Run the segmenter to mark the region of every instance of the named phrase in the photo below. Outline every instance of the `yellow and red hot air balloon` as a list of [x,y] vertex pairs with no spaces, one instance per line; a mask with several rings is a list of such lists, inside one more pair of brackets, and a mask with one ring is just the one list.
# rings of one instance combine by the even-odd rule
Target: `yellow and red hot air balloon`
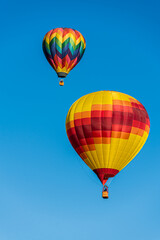
[[[42,47],[43,47],[43,51],[48,61],[57,74],[59,78],[65,78],[70,71],[78,64],[82,57],[84,53],[86,47],[86,43],[84,38],[82,34],[76,30],[69,28],[56,28],[51,30],[44,36]],[[63,80],[61,79],[59,83],[60,86],[63,86],[64,84]]]
[[[86,95],[77,100],[71,107],[66,118],[66,129],[68,137],[73,147],[82,159],[95,173],[103,184],[104,185],[108,179],[113,177],[118,173],[136,156],[143,146],[148,136],[150,128],[150,121],[147,112],[142,104],[131,96],[121,93],[113,91],[101,91]],[[103,197],[108,199],[108,188],[107,193],[103,192]]]

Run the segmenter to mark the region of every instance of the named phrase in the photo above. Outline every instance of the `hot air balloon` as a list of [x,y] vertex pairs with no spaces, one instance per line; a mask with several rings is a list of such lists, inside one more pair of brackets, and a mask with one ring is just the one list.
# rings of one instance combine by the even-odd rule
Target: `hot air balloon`
[[[67,135],[71,144],[75,150],[82,159],[94,172],[102,183],[104,185],[109,178],[113,178],[115,176],[136,156],[143,146],[147,139],[150,128],[150,121],[147,112],[142,104],[134,98],[125,94],[113,91],[100,91],[86,95],[77,100],[70,108],[66,120],[66,127]],[[106,187],[102,195],[104,198],[108,198],[108,188]]]
[[[84,53],[86,47],[86,43],[84,38],[81,33],[76,30],[69,28],[57,28],[50,30],[44,37],[42,47],[44,53],[48,61],[52,67],[56,72],[59,78],[65,78],[70,71],[78,64],[82,57]],[[59,83],[60,86],[63,86],[64,84],[63,80],[61,79]]]

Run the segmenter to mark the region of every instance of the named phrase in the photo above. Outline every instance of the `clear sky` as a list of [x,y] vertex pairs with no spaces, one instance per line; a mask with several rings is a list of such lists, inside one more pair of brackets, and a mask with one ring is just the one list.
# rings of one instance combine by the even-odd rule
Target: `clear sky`
[[[121,0],[100,0],[62,1],[38,0],[15,1],[8,0],[1,2],[0,19],[1,23],[0,86],[0,240],[89,240],[106,239],[115,240],[119,239],[128,240],[160,240],[160,181],[159,177],[160,161],[159,127],[160,51],[160,1],[134,0],[129,1]],[[102,185],[92,171],[85,165],[70,145],[65,130],[65,119],[68,111],[73,102],[83,95],[99,90],[115,90],[131,95],[140,101],[145,107],[150,117],[151,129],[149,137],[144,147],[138,155],[110,184],[110,200],[103,200],[101,196]],[[70,27],[79,30],[84,36],[87,44],[85,53],[81,61],[67,77],[64,87],[59,87],[57,76],[46,60],[42,51],[42,41],[46,32],[56,27]]]

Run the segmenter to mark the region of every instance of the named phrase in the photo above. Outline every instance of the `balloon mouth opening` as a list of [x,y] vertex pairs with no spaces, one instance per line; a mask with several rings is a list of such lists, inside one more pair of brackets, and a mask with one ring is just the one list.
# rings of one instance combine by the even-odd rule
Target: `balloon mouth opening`
[[95,169],[93,170],[98,177],[100,181],[101,181],[103,185],[107,182],[108,178],[114,177],[117,173],[118,175],[119,170],[110,168],[97,168],[99,169]]
[[63,72],[58,72],[57,74],[59,78],[65,78],[67,75],[67,73]]

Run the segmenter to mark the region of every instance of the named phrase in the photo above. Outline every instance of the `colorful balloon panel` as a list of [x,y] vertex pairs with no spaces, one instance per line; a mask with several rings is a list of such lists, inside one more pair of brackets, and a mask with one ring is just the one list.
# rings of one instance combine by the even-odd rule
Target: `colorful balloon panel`
[[73,147],[86,164],[95,172],[103,184],[106,182],[109,177],[113,177],[127,165],[137,154],[143,146],[148,136],[150,128],[150,121],[147,112],[142,104],[131,96],[122,93],[111,91],[101,91],[86,95],[77,100],[71,107],[66,118],[66,129],[68,137]]
[[66,77],[67,74],[78,64],[82,57],[84,53],[86,47],[86,43],[84,38],[81,33],[76,30],[74,30],[70,28],[56,28],[54,29],[49,31],[45,36],[43,40],[43,44],[42,45],[44,53],[48,61],[53,68],[57,73],[59,77]]

